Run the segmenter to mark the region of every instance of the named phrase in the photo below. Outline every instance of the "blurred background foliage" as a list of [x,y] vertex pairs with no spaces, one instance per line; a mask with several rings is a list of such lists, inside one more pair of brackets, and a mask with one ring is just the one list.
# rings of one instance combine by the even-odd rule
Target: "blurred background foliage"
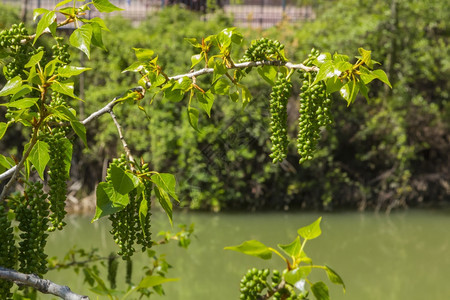
[[[295,62],[303,62],[312,47],[328,52],[356,55],[358,46],[373,50],[373,58],[380,62],[395,87],[391,90],[380,84],[373,84],[370,92],[371,102],[359,99],[349,108],[339,95],[334,95],[335,127],[323,133],[319,149],[313,161],[299,165],[294,142],[287,159],[279,165],[273,165],[269,156],[270,149],[268,104],[270,88],[257,74],[249,75],[246,81],[254,99],[246,108],[225,98],[216,97],[210,118],[204,113],[199,119],[200,134],[188,124],[185,103],[165,102],[158,98],[150,105],[149,100],[143,103],[149,119],[135,106],[117,105],[115,111],[123,127],[127,141],[135,155],[149,161],[155,170],[176,174],[182,207],[206,210],[243,209],[247,210],[305,208],[322,209],[358,209],[389,210],[400,207],[438,205],[450,202],[450,131],[450,107],[449,103],[450,79],[450,9],[445,0],[427,1],[385,1],[341,0],[337,1],[321,1],[314,21],[295,22],[287,21],[266,30],[242,29],[247,42],[235,53],[238,58],[253,39],[264,36],[285,42],[288,58]],[[191,56],[196,50],[185,41],[185,37],[201,38],[233,25],[233,20],[218,10],[208,18],[182,8],[170,7],[149,16],[147,20],[134,27],[128,19],[115,17],[106,21],[111,32],[103,36],[108,52],[94,48],[90,62],[72,54],[72,59],[94,70],[85,73],[82,95],[86,102],[80,104],[80,117],[87,116],[138,83],[134,74],[120,72],[135,60],[133,47],[153,49],[168,76],[189,72]],[[121,152],[121,145],[114,126],[106,115],[88,124],[88,150],[79,145],[74,153],[73,175],[83,188],[76,194],[80,198],[92,192],[105,172],[107,163]],[[299,78],[294,78],[294,91],[289,103],[289,131],[293,142],[296,138],[298,111]],[[14,136],[3,138],[0,151],[5,154],[23,145],[16,132]],[[1,27],[7,26],[17,18],[17,12],[9,12],[1,6]],[[206,88],[212,77],[204,76],[198,79],[201,86]]]

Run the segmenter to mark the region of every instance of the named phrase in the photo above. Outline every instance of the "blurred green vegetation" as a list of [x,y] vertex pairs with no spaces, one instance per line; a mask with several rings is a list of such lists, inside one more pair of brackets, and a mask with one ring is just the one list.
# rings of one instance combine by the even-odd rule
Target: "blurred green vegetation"
[[[115,111],[123,127],[127,141],[133,151],[158,171],[174,173],[177,177],[182,205],[195,209],[217,210],[226,209],[272,209],[305,208],[334,209],[339,208],[388,210],[399,207],[442,204],[450,198],[449,168],[450,138],[450,107],[449,103],[450,79],[450,9],[445,1],[383,1],[343,0],[322,2],[314,22],[283,23],[266,31],[241,29],[248,41],[235,54],[240,55],[252,39],[262,36],[277,39],[286,44],[287,57],[301,63],[312,47],[328,52],[356,55],[358,46],[373,50],[373,58],[381,63],[394,86],[393,90],[374,84],[370,92],[371,104],[360,98],[350,107],[336,94],[333,109],[335,124],[331,131],[324,132],[316,158],[300,166],[293,142],[287,159],[279,165],[273,165],[269,156],[270,151],[268,102],[271,88],[254,73],[245,80],[254,98],[245,109],[226,98],[216,98],[210,118],[204,113],[199,120],[200,134],[193,130],[187,119],[185,103],[164,102],[157,98],[153,103],[143,102],[150,119],[135,107],[116,106]],[[128,20],[117,17],[106,20],[111,32],[104,35],[104,42],[109,52],[94,48],[90,61],[78,62],[94,69],[84,75],[86,103],[80,104],[85,117],[136,84],[137,80],[131,73],[120,73],[135,60],[132,47],[154,49],[167,74],[174,75],[188,72],[195,49],[184,41],[185,37],[201,38],[232,26],[232,19],[218,12],[206,21],[196,13],[174,7],[149,16],[147,21],[135,26]],[[107,162],[122,150],[115,127],[106,115],[87,125],[89,149],[77,148],[74,153],[73,176],[83,183],[85,194],[91,192],[101,177]],[[289,130],[292,140],[296,139],[298,111],[298,81],[296,77],[293,96],[289,103]],[[207,88],[210,76],[198,78],[200,86]],[[79,54],[71,56],[73,60],[80,60]]]

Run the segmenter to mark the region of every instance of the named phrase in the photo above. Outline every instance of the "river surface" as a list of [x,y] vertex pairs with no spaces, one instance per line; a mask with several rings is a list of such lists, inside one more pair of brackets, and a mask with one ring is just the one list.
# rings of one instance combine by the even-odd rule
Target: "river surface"
[[[322,280],[330,286],[331,300],[450,300],[450,209],[421,211],[411,210],[393,213],[389,215],[366,213],[311,213],[299,212],[277,213],[225,213],[215,214],[174,212],[175,225],[195,223],[195,235],[188,250],[180,249],[175,243],[158,247],[160,252],[167,253],[167,260],[173,267],[168,276],[179,277],[181,281],[165,283],[166,296],[154,299],[189,300],[226,300],[239,298],[239,280],[249,267],[284,269],[284,263],[276,256],[270,262],[231,251],[223,250],[225,246],[236,245],[248,239],[256,239],[275,248],[278,243],[287,244],[295,238],[297,229],[312,222],[322,215],[322,236],[307,243],[305,250],[315,264],[327,264],[339,273],[345,282],[347,290],[345,295],[340,287],[332,284],[317,269],[312,279]],[[48,245],[49,256],[62,255],[74,245],[86,248],[98,247],[105,256],[117,249],[109,234],[109,220],[100,220],[92,225],[87,217],[70,217],[65,232],[51,235]],[[46,277],[59,283],[68,285],[76,292],[90,295],[92,300],[98,298],[83,286],[83,275],[77,276],[72,271],[50,271]],[[170,224],[162,212],[155,212],[152,231],[170,230]],[[134,280],[138,281],[137,271],[146,262],[143,256],[136,255]]]

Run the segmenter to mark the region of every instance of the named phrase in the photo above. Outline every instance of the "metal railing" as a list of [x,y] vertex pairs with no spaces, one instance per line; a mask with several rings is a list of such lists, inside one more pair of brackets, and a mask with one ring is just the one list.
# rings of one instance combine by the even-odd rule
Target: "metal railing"
[[[225,13],[232,15],[236,26],[265,28],[270,27],[284,20],[288,21],[311,20],[315,18],[313,6],[304,2],[311,3],[311,1],[293,0],[193,0],[111,0],[111,3],[125,9],[119,13],[126,18],[130,19],[137,23],[147,18],[148,15],[169,5],[178,4],[190,9],[206,13],[206,15],[214,10],[223,9]],[[31,15],[31,11],[38,7],[53,9],[60,0],[0,0],[4,4],[20,6],[23,10],[25,4],[26,6],[27,15]],[[100,15],[95,11],[89,11],[87,17],[90,18]]]

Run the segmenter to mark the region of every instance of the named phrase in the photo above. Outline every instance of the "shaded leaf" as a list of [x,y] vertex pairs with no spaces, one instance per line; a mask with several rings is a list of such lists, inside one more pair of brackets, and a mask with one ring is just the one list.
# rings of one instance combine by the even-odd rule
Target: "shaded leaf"
[[198,125],[198,121],[199,113],[197,109],[193,107],[188,107],[187,112],[188,116],[188,120],[190,124],[195,130],[199,132]]
[[0,122],[0,139],[2,139],[8,127],[8,124],[3,122]]
[[265,65],[257,69],[257,71],[262,78],[271,85],[273,86],[274,85],[276,80],[277,80],[277,72],[278,74],[276,67]]
[[69,123],[71,124],[71,126],[75,132],[80,138],[83,142],[86,148],[87,146],[88,148],[86,134],[86,129],[84,125],[81,122],[77,121],[73,121]]
[[149,288],[154,286],[159,285],[163,283],[168,282],[178,281],[180,279],[178,278],[167,278],[160,276],[155,275],[151,275],[143,278],[136,288],[140,289],[145,288]]
[[172,213],[172,204],[167,193],[162,189],[158,186],[156,186],[155,190],[154,188],[155,195],[157,198],[162,208],[163,208],[167,215],[169,219],[171,226],[173,226]]
[[342,285],[343,286],[343,290],[345,293],[345,285],[341,277],[333,270],[330,267],[326,266],[325,265],[327,275],[330,281],[336,284]]
[[199,103],[201,108],[207,113],[208,117],[210,117],[211,108],[212,108],[214,101],[215,96],[210,92],[212,91],[208,91],[204,93],[197,93],[197,99]]
[[311,286],[311,290],[317,300],[329,300],[329,293],[328,288],[325,283],[324,283],[320,281],[316,283]]
[[175,191],[176,185],[176,180],[174,175],[167,173],[157,173],[151,176],[151,181],[157,185],[159,187],[165,191],[174,199],[178,202],[179,202],[178,196],[177,195]]
[[94,218],[90,221],[93,222],[102,217],[118,212],[124,209],[129,203],[129,199],[128,195],[122,195],[116,192],[112,184],[108,182],[102,182],[97,185],[96,192],[96,212]]
[[111,165],[110,168],[111,181],[115,190],[119,193],[124,195],[129,193],[130,192],[138,186],[140,182],[138,177],[131,173],[127,172],[115,165]]
[[82,101],[82,99],[81,99],[74,94],[74,87],[73,82],[67,82],[63,83],[56,81],[49,87],[53,90],[57,92],[68,96],[75,99]]
[[243,242],[241,245],[236,246],[232,246],[226,247],[223,249],[230,250],[231,250],[246,254],[251,256],[255,256],[261,258],[265,260],[271,259],[272,255],[272,254],[271,250],[267,246],[260,242],[256,240],[251,240]]
[[292,285],[294,285],[299,281],[306,278],[310,273],[312,269],[311,266],[301,266],[303,267],[298,267],[285,273],[284,278],[286,282]]

